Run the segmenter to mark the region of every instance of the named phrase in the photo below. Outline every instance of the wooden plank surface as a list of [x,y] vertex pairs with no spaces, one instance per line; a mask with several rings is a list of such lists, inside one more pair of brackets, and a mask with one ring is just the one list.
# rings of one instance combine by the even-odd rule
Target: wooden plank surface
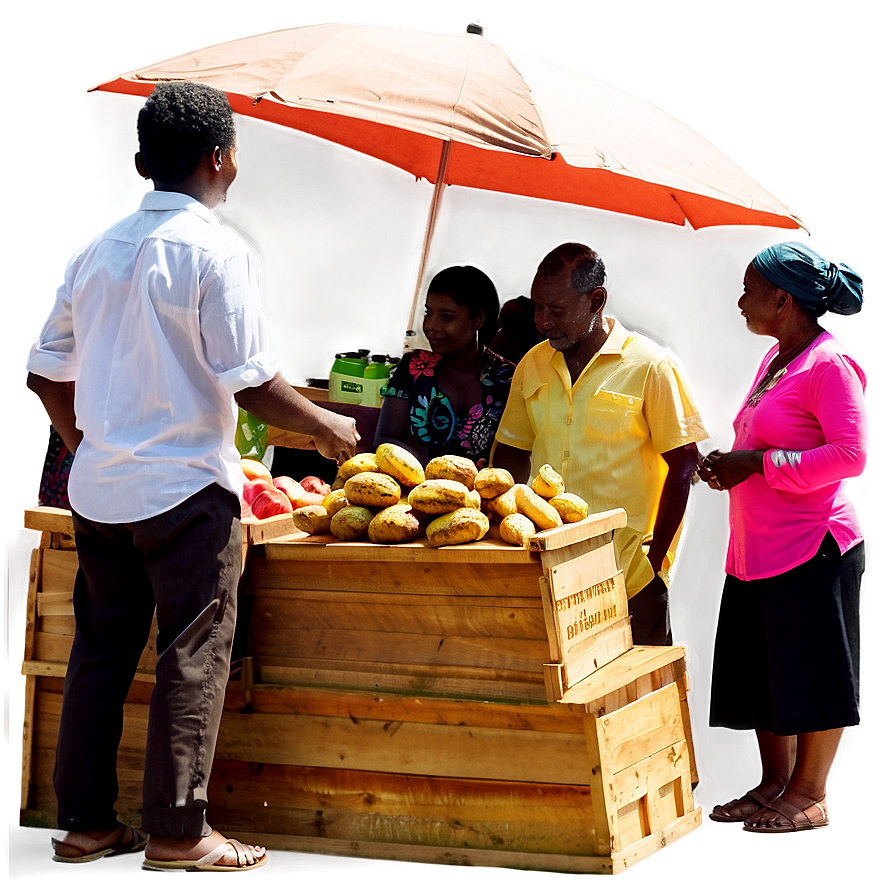
[[[334,559],[338,553],[317,556],[312,563],[307,555],[292,558],[279,552],[281,548],[290,549],[297,545],[266,544],[264,558],[252,557],[249,563],[250,588],[290,589],[298,586],[305,591],[361,591],[397,594],[474,595],[511,597],[528,596],[538,597],[540,593],[538,582],[541,567],[536,564],[500,563],[491,562],[481,565],[464,562],[431,562],[437,550],[403,555],[416,562],[405,562],[400,551],[387,551],[380,554],[380,562],[369,562],[369,556],[350,564]],[[378,546],[386,548],[399,549],[405,546]]]
[[43,592],[72,592],[76,574],[78,570],[78,560],[76,551],[50,550],[41,550],[41,568],[39,582],[39,590]]
[[291,665],[274,665],[269,658],[262,663],[256,657],[257,680],[266,684],[309,685],[325,688],[365,688],[375,691],[401,691],[418,697],[434,695],[448,695],[485,700],[544,701],[545,689],[542,673],[523,670],[508,670],[497,668],[415,666],[411,664],[362,663],[358,662],[317,660],[306,663],[300,660],[290,660]]
[[533,731],[518,731],[409,722],[390,724],[375,720],[251,713],[226,715],[222,722],[217,744],[216,757],[251,762],[367,770],[401,774],[522,781],[553,784],[588,784],[591,766],[582,735]]
[[632,638],[630,625],[627,617],[609,624],[597,632],[587,641],[577,646],[576,650],[561,663],[563,694],[570,689],[632,648]]
[[678,782],[678,792],[674,794],[677,809],[671,804],[667,807],[669,814],[655,817],[650,829],[655,832],[694,807],[690,782],[688,749],[686,741],[681,740],[656,753],[647,756],[613,775],[612,795],[616,808],[620,809],[633,802],[658,792],[668,784]]
[[448,635],[466,636],[507,635],[544,641],[546,636],[544,617],[539,601],[534,598],[509,597],[491,601],[473,597],[446,595],[405,594],[398,598],[392,593],[347,591],[343,592],[257,589],[253,590],[253,625],[269,619],[270,624],[287,628],[350,629],[357,631],[411,632],[438,632]]
[[24,527],[30,529],[45,532],[56,532],[74,536],[71,511],[58,508],[38,506],[26,509],[24,513]]
[[542,552],[558,549],[575,542],[584,540],[625,526],[627,517],[623,509],[615,509],[599,513],[591,514],[584,520],[537,533],[527,544],[528,550],[535,552]]
[[279,833],[324,839],[353,839],[365,845],[372,842],[457,848],[516,850],[537,853],[567,852],[574,855],[594,855],[590,799],[587,787],[402,775],[345,769],[255,764],[218,760],[208,790],[217,825],[226,828],[264,828],[267,833]]
[[599,669],[563,695],[562,702],[570,704],[578,704],[588,707],[605,695],[615,692],[625,687],[631,682],[680,660],[684,660],[686,649],[682,646],[660,647],[638,645]]
[[549,661],[546,639],[505,638],[487,635],[476,637],[423,632],[419,633],[353,630],[348,622],[344,629],[301,627],[288,627],[276,619],[263,620],[255,617],[251,625],[252,651],[257,662],[289,658],[312,660],[324,659],[332,661],[377,662],[393,665],[405,664],[437,667],[446,666],[529,670],[539,672],[543,664]]
[[232,681],[227,690],[225,707],[230,712],[244,712],[327,716],[351,720],[360,719],[393,723],[411,721],[436,725],[451,725],[463,727],[490,727],[504,730],[539,731],[577,735],[582,733],[582,719],[576,708],[553,704],[534,704],[519,702],[488,702],[472,699],[445,698],[437,696],[424,698],[404,694],[355,690],[333,690],[311,687],[278,687],[255,685],[251,692],[251,705],[247,707],[239,687]]
[[602,732],[607,748],[603,758],[609,768],[619,770],[626,768],[643,758],[685,740],[680,709],[680,697],[677,685],[673,683],[640,699],[617,711],[597,720],[597,726]]
[[37,606],[39,586],[41,549],[34,549],[31,554],[30,563],[29,582],[26,603],[24,645],[24,660],[28,661],[34,657],[34,643],[37,627]]
[[541,569],[539,557],[518,546],[511,545],[492,537],[487,537],[480,541],[462,545],[451,545],[435,548],[422,538],[404,545],[378,545],[367,542],[341,542],[330,536],[313,536],[281,538],[264,545],[264,555],[273,560],[355,563],[381,562],[386,556],[392,563],[409,563],[429,565],[446,564],[460,565],[465,564],[487,565],[496,563],[513,564]]

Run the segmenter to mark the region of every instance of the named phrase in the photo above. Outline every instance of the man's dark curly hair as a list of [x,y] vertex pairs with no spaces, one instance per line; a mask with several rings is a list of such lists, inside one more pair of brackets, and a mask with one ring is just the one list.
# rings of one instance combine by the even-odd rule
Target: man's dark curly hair
[[232,110],[225,93],[203,84],[188,82],[166,82],[157,85],[138,114],[137,127],[140,152],[149,175],[155,182],[179,184],[193,174],[202,156],[217,147],[226,152],[234,145],[235,129]]
[[590,292],[604,285],[606,275],[604,262],[597,253],[589,247],[578,243],[566,243],[557,247],[545,256],[538,268],[537,273],[549,279],[553,279],[569,268],[571,285],[580,293]]

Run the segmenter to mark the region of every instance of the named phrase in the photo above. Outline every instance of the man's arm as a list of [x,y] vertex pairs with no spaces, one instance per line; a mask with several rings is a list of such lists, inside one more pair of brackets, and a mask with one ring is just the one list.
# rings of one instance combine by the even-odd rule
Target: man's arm
[[668,550],[684,516],[693,476],[699,461],[699,454],[694,442],[661,454],[669,469],[660,498],[652,540],[648,553],[648,559],[655,572],[659,571]]
[[531,452],[520,449],[495,441],[493,447],[491,466],[499,468],[503,468],[509,471],[516,483],[527,483],[531,472]]
[[355,426],[355,419],[320,408],[295,391],[282,374],[278,373],[270,380],[259,386],[247,388],[235,393],[234,397],[238,405],[268,424],[297,433],[308,435],[314,448],[325,457],[335,459],[341,463],[354,455],[360,436]]
[[29,373],[26,382],[27,387],[38,395],[55,429],[59,434],[69,451],[74,454],[83,437],[83,433],[77,428],[74,407],[74,383],[53,381],[33,373]]

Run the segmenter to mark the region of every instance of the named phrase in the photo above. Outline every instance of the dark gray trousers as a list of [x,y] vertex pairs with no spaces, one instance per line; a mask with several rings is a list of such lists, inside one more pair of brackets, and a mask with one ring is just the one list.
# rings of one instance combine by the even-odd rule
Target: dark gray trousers
[[212,832],[206,820],[207,788],[222,713],[236,617],[236,598],[241,566],[241,536],[238,498],[219,486],[211,485],[158,517],[127,524],[102,524],[73,515],[79,569],[74,588],[75,635],[65,683],[54,779],[58,804],[58,827],[63,830],[83,830],[115,826],[117,818],[114,806],[118,796],[117,753],[123,728],[123,706],[156,611],[158,624],[156,684],[151,698],[144,773],[143,827],[150,835],[194,838]]

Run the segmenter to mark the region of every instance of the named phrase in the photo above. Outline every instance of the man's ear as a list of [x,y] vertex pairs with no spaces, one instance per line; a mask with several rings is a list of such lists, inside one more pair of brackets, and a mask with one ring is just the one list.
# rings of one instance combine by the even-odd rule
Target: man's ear
[[150,175],[148,171],[144,160],[141,153],[137,152],[134,158],[135,166],[138,173],[143,179],[150,179]]
[[215,147],[212,153],[212,160],[215,171],[220,172],[223,166],[223,155],[220,147]]
[[591,312],[594,313],[602,312],[607,299],[607,290],[603,287],[598,287],[592,292],[591,305]]

